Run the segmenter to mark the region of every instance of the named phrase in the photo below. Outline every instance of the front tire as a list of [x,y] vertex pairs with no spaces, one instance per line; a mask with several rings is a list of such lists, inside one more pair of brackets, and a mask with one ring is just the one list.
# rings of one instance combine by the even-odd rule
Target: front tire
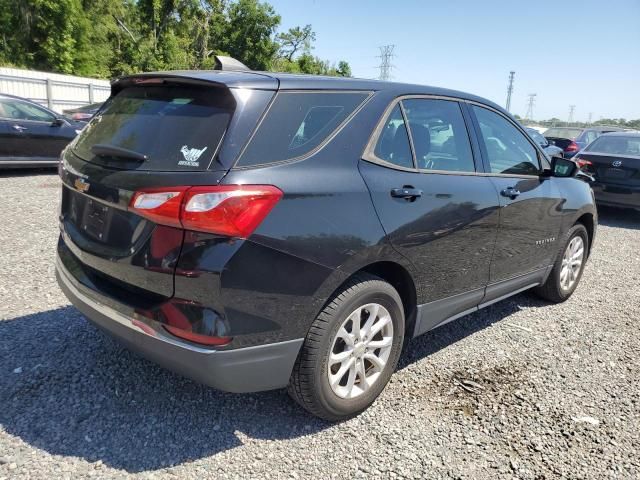
[[391,285],[377,277],[367,274],[358,274],[334,297],[318,316],[310,328],[293,370],[289,385],[289,393],[293,399],[312,414],[330,421],[339,421],[356,415],[368,407],[384,389],[397,365],[404,338],[404,316],[402,302],[398,293]]
[[563,248],[559,252],[558,257],[548,278],[544,284],[538,287],[533,290],[537,295],[545,299],[554,303],[561,303],[568,299],[574,292],[581,278],[588,255],[589,239],[586,228],[581,224],[575,224],[567,233],[564,238]]

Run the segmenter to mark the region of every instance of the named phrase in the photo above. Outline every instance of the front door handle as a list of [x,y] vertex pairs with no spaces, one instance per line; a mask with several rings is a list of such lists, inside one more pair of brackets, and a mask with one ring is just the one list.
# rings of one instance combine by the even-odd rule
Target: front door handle
[[22,132],[26,130],[28,128],[20,125],[12,125],[12,128],[17,131]]
[[510,199],[513,200],[518,197],[521,193],[521,192],[514,187],[508,187],[501,191],[501,195]]
[[403,198],[407,200],[412,201],[422,196],[422,190],[417,189],[412,186],[405,186],[401,188],[393,188],[391,191],[391,196],[395,198]]

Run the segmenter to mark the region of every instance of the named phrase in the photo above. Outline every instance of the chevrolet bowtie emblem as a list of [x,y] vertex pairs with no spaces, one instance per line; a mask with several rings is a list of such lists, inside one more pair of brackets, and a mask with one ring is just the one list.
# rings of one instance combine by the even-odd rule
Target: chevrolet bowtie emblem
[[90,185],[90,184],[83,179],[81,178],[77,178],[74,182],[74,186],[77,190],[81,192],[85,192],[89,189]]

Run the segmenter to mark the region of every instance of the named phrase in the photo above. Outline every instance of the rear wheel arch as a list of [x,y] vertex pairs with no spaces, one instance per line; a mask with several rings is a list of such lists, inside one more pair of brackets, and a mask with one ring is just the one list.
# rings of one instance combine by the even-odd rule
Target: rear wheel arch
[[411,335],[415,326],[417,302],[418,296],[415,283],[409,270],[399,263],[386,260],[388,261],[379,261],[363,266],[351,274],[338,285],[327,298],[327,302],[323,304],[320,310],[321,311],[331,299],[359,274],[366,273],[377,277],[393,286],[399,294],[402,301],[405,317],[405,335]]

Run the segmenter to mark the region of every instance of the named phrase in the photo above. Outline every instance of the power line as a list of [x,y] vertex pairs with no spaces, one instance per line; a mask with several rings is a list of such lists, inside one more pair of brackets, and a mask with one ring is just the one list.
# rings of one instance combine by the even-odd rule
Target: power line
[[525,114],[525,119],[533,120],[533,108],[535,103],[535,99],[537,95],[536,93],[533,93],[528,95],[528,105],[526,115]]
[[391,78],[391,72],[394,66],[390,61],[395,57],[394,52],[395,45],[386,45],[379,47],[380,51],[380,55],[378,56],[381,60],[379,67],[380,72],[379,79],[386,81]]
[[573,118],[576,105],[570,105],[569,108],[569,115],[567,124],[569,124],[573,122]]
[[510,71],[509,79],[509,83],[507,91],[506,108],[507,111],[510,111],[511,99],[512,96],[514,79],[515,71]]

